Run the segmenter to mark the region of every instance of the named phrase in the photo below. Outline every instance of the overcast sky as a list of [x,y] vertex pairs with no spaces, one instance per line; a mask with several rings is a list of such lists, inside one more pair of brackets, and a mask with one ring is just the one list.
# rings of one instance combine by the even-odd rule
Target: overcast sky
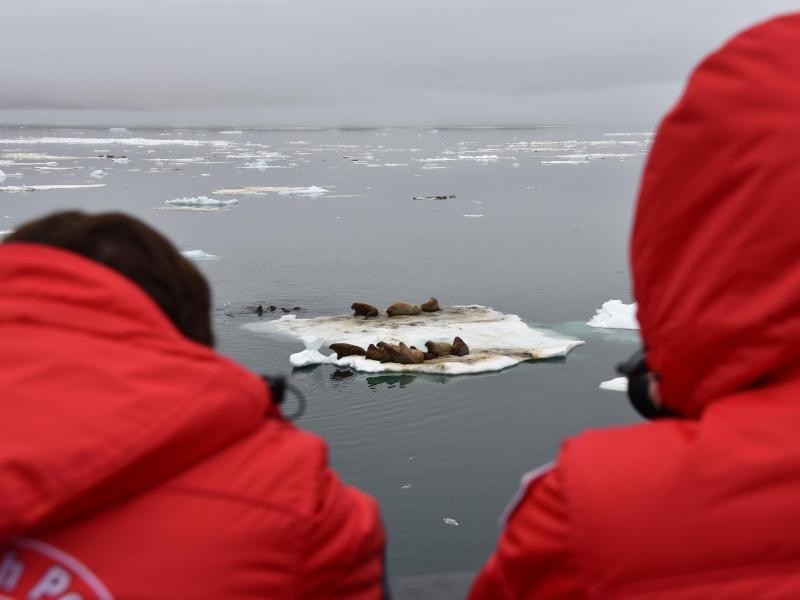
[[3,0],[0,9],[0,123],[307,126],[495,125],[565,123],[588,126],[650,129],[678,94],[688,72],[700,58],[743,27],[797,6],[786,0],[126,0]]

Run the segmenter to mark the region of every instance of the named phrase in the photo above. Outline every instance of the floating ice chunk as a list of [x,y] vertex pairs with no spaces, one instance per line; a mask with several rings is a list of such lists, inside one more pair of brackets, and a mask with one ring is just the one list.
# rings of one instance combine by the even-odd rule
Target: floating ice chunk
[[0,171],[0,182],[2,182],[6,179],[6,175],[1,169]]
[[325,188],[312,185],[308,187],[291,187],[269,186],[249,186],[237,188],[227,188],[214,191],[213,193],[219,195],[231,195],[235,194],[248,195],[265,195],[269,193],[276,193],[287,196],[299,196],[314,197],[328,194],[329,190]]
[[233,135],[239,135],[243,133],[243,131],[239,130],[224,130],[219,132],[220,134]]
[[165,201],[164,204],[168,206],[179,206],[202,207],[223,207],[238,204],[238,199],[216,199],[205,196],[199,196],[197,197],[184,197]]
[[109,131],[113,133],[129,133],[128,129],[124,127],[112,127],[108,129],[110,130]]
[[105,187],[105,184],[76,184],[72,185],[54,185],[8,186],[0,187],[0,192],[9,192],[13,193],[24,192],[43,191],[50,190],[65,189],[96,188]]
[[613,379],[601,382],[598,388],[610,391],[623,392],[627,392],[628,386],[628,381],[626,377],[618,377]]
[[180,252],[183,256],[191,260],[199,261],[203,261],[218,260],[220,256],[208,253],[202,250],[187,250]]
[[93,178],[100,179],[104,178],[108,173],[102,169],[98,169],[91,172],[89,176]]
[[583,159],[579,160],[575,159],[573,160],[559,160],[541,161],[541,165],[548,165],[565,164],[570,165],[587,164],[591,161]]
[[114,158],[113,157],[112,162],[120,164],[127,164],[130,160],[126,157],[117,157],[119,158]]
[[483,218],[484,215],[482,214],[463,214],[462,216],[466,218]]
[[[357,319],[350,315],[304,319],[282,317],[278,320],[244,324],[243,328],[262,334],[283,334],[298,339],[306,349],[290,356],[290,363],[296,367],[318,364],[332,364],[365,372],[408,371],[452,375],[497,371],[513,366],[523,361],[566,355],[570,350],[583,342],[575,338],[540,329],[531,328],[516,315],[507,315],[487,307],[477,306],[446,307],[435,313],[390,318],[384,314],[367,320]],[[364,348],[381,340],[391,343],[404,342],[422,349],[426,341],[452,341],[455,336],[459,336],[470,346],[470,354],[462,357],[446,356],[414,365],[383,363],[357,356],[351,356],[337,359],[335,354],[325,355],[319,351],[322,346],[337,342],[350,343]]]
[[410,483],[408,483],[401,486],[401,489],[410,489],[412,486],[412,484]]
[[458,528],[459,524],[454,518],[450,517],[444,517],[443,520],[444,523],[449,526],[454,526]]
[[600,309],[597,309],[596,313],[586,324],[592,327],[605,328],[632,329],[639,329],[639,325],[636,318],[636,303],[628,304],[624,304],[621,300],[613,299],[604,303]]

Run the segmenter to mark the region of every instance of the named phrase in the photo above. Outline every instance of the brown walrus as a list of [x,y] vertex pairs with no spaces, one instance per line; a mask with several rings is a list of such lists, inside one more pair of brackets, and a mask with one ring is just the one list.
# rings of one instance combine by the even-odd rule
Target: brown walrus
[[469,348],[467,344],[459,337],[455,337],[452,346],[452,354],[456,356],[465,356],[469,354]]
[[425,302],[419,305],[422,312],[435,312],[440,310],[440,307],[438,301],[435,297],[431,297]]
[[377,347],[373,344],[370,344],[367,349],[365,358],[378,361],[382,363],[391,361],[389,355],[383,350]]
[[344,343],[334,343],[329,346],[329,349],[333,351],[337,354],[337,360],[348,356],[365,356],[366,352],[363,348],[355,345]]
[[402,364],[419,364],[425,361],[425,356],[423,352],[419,350],[410,348],[403,342],[396,346],[395,345],[381,342],[379,346],[389,357],[392,362],[396,362]]
[[427,349],[426,357],[427,359],[454,354],[453,353],[453,345],[449,343],[445,343],[428,341],[425,345]]
[[396,302],[388,307],[386,310],[387,314],[391,317],[401,315],[419,315],[421,311],[420,306],[402,302]]
[[373,317],[377,317],[380,311],[375,307],[371,305],[364,303],[354,302],[351,306],[351,308],[354,312],[354,316]]

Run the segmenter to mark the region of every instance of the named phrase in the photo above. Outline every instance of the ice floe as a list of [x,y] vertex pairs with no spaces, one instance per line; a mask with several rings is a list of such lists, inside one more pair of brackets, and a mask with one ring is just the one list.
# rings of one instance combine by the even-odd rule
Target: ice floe
[[63,184],[61,185],[39,185],[7,186],[0,187],[0,192],[8,192],[12,193],[27,192],[41,191],[63,189],[96,188],[105,187],[105,184]]
[[315,197],[324,195],[329,193],[328,189],[312,185],[308,187],[293,187],[271,186],[250,186],[235,188],[227,188],[214,191],[213,193],[219,195],[265,195],[269,193],[275,193],[286,196],[298,196]]
[[626,377],[618,377],[613,379],[601,382],[599,385],[599,388],[604,390],[620,392],[627,392],[628,386],[628,381]]
[[125,127],[112,127],[108,129],[110,130],[109,131],[113,133],[129,133],[129,130]]
[[221,208],[238,204],[238,199],[217,199],[204,196],[198,196],[196,197],[186,197],[167,200],[163,204],[167,206],[186,207]]
[[217,255],[211,254],[199,249],[197,250],[191,250],[181,251],[181,254],[185,257],[191,260],[200,261],[207,261],[218,260],[220,257]]
[[[584,343],[576,338],[541,329],[531,328],[516,315],[503,313],[487,307],[474,305],[443,307],[441,311],[413,316],[389,317],[383,314],[376,318],[367,319],[357,318],[350,315],[299,319],[294,315],[286,315],[277,320],[244,324],[244,328],[261,334],[282,334],[298,339],[307,349],[290,356],[291,365],[298,367],[319,364],[332,364],[365,372],[406,371],[454,375],[502,370],[527,360],[564,356],[573,348]],[[470,346],[470,354],[462,357],[448,356],[438,358],[419,364],[382,363],[353,355],[338,360],[335,354],[325,355],[320,352],[321,347],[340,342],[366,347],[381,340],[390,343],[404,342],[422,349],[427,341],[451,341],[458,335]]]
[[466,218],[483,218],[484,215],[482,214],[463,214],[462,216]]
[[6,177],[6,175],[1,169],[0,172],[0,182],[1,182],[5,181]]
[[592,327],[605,328],[630,329],[639,329],[639,325],[636,317],[636,303],[628,304],[624,304],[621,300],[615,299],[604,302],[601,308],[596,310],[596,313],[586,324]]
[[0,144],[33,145],[91,145],[95,147],[109,145],[148,146],[205,146],[224,147],[231,146],[234,142],[226,140],[171,139],[135,138],[105,138],[61,137],[30,137],[28,138],[0,138]]
[[93,178],[100,179],[104,178],[108,173],[102,169],[98,169],[93,171],[88,175]]

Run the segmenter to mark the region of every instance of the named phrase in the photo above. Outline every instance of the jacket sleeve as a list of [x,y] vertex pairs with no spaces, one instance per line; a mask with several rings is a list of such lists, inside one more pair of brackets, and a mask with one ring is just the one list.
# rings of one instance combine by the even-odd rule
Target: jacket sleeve
[[564,499],[559,468],[555,467],[527,484],[527,489],[521,489],[521,498],[506,523],[495,551],[478,575],[471,588],[469,600],[493,600],[535,598],[557,599],[582,597],[577,570],[569,545],[569,528],[568,515]]
[[298,574],[299,598],[344,598],[358,600],[370,600],[383,598],[385,591],[385,535],[377,504],[374,499],[354,488],[344,485],[330,468],[326,467],[321,475],[318,491],[316,513],[308,524],[302,568]]

